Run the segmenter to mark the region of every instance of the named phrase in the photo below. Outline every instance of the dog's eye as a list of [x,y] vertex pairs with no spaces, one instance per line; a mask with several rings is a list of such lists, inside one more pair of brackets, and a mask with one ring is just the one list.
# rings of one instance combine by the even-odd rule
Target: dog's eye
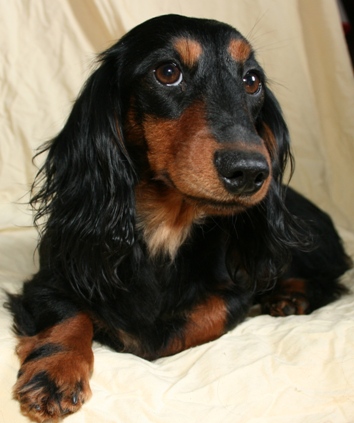
[[156,76],[157,81],[164,85],[169,86],[175,86],[179,85],[182,81],[183,79],[183,75],[181,71],[178,66],[174,63],[166,63],[161,65],[154,70],[155,78]]
[[245,89],[247,93],[252,95],[256,94],[261,91],[262,85],[261,81],[258,75],[254,72],[247,72],[243,78],[243,81]]

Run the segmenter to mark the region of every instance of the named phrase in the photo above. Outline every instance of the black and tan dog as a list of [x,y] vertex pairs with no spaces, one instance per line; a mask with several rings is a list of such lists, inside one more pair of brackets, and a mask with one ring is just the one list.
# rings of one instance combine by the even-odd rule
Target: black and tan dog
[[32,204],[37,210],[36,223],[44,219],[39,249],[41,267],[18,296],[10,295],[8,305],[14,315],[19,342],[17,351],[22,365],[14,391],[24,413],[39,422],[60,417],[78,410],[90,394],[89,379],[93,369],[92,339],[97,340],[120,352],[129,352],[150,360],[169,355],[217,338],[243,320],[252,304],[260,300],[264,311],[274,315],[304,314],[335,299],[345,290],[337,280],[350,265],[330,218],[290,188],[284,195],[283,171],[290,156],[288,134],[278,103],[269,89],[263,72],[248,41],[236,30],[220,22],[169,15],[150,20],[135,28],[100,56],[100,65],[87,82],[61,132],[43,150],[49,154],[35,184]]

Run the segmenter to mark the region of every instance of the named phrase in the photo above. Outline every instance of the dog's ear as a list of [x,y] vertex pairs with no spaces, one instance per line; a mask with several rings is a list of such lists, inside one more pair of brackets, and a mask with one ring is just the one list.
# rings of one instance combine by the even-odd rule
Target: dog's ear
[[270,90],[266,89],[263,107],[258,117],[257,128],[260,135],[264,140],[269,150],[272,161],[272,173],[273,179],[266,197],[262,202],[243,214],[237,217],[237,242],[242,242],[242,248],[240,252],[241,262],[253,281],[257,285],[257,289],[268,288],[285,269],[291,258],[291,249],[296,248],[304,249],[308,248],[308,243],[304,238],[301,228],[302,223],[288,212],[284,202],[286,187],[283,183],[284,172],[287,164],[291,165],[290,176],[293,169],[293,159],[291,154],[288,130],[279,105],[275,97]]
[[78,280],[72,282],[80,292],[89,290],[94,291],[95,284],[103,281],[115,283],[119,277],[116,273],[117,263],[134,242],[135,214],[135,201],[134,196],[135,172],[127,150],[123,132],[124,106],[125,99],[121,81],[122,52],[118,43],[100,57],[100,65],[88,80],[79,96],[63,129],[43,150],[48,152],[47,158],[36,179],[31,203],[37,211],[36,218],[37,223],[45,217],[42,242],[46,246],[39,249],[46,257],[49,266],[52,261],[65,273]]
[[272,159],[272,164],[273,178],[280,184],[282,184],[285,169],[287,165],[290,167],[290,177],[293,171],[294,163],[290,148],[290,141],[288,129],[285,120],[284,120],[281,108],[274,94],[266,86],[265,91],[264,103],[258,119],[257,128],[260,135],[265,141],[269,149]]

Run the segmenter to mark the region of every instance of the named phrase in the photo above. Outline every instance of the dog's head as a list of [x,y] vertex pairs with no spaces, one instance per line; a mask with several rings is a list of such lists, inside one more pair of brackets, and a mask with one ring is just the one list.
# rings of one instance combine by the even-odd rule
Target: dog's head
[[248,41],[232,27],[215,21],[169,15],[152,19],[136,27],[100,56],[100,65],[87,82],[64,128],[49,146],[48,158],[40,173],[46,182],[32,201],[40,204],[38,216],[49,215],[46,231],[69,251],[77,250],[74,254],[83,255],[86,246],[97,259],[97,254],[110,258],[132,245],[136,239],[137,220],[153,253],[164,249],[173,256],[188,234],[191,225],[206,216],[239,214],[262,203],[270,216],[281,203],[281,180],[289,152],[288,133],[277,102],[268,87],[265,75]]
[[[134,29],[121,41],[129,53],[124,66],[124,76],[127,86],[123,123],[127,147],[145,159],[138,169],[141,178],[160,181],[183,196],[186,201],[210,214],[228,214],[242,211],[258,203],[266,196],[272,180],[279,180],[288,150],[287,132],[279,108],[267,86],[264,72],[256,60],[251,45],[240,33],[227,25],[218,22],[186,18],[178,16],[166,16],[151,20]],[[116,50],[120,47],[119,43],[105,54],[106,59],[116,55]]]

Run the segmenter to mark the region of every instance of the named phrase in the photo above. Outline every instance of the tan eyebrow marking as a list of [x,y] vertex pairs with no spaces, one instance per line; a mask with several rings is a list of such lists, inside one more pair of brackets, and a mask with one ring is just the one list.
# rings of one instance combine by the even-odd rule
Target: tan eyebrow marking
[[244,63],[249,57],[250,56],[252,52],[252,48],[251,46],[246,40],[242,39],[232,39],[229,44],[228,51],[231,56],[235,61]]
[[195,40],[184,38],[178,38],[174,43],[174,48],[179,54],[184,64],[189,67],[196,65],[202,53],[203,49],[200,43]]

